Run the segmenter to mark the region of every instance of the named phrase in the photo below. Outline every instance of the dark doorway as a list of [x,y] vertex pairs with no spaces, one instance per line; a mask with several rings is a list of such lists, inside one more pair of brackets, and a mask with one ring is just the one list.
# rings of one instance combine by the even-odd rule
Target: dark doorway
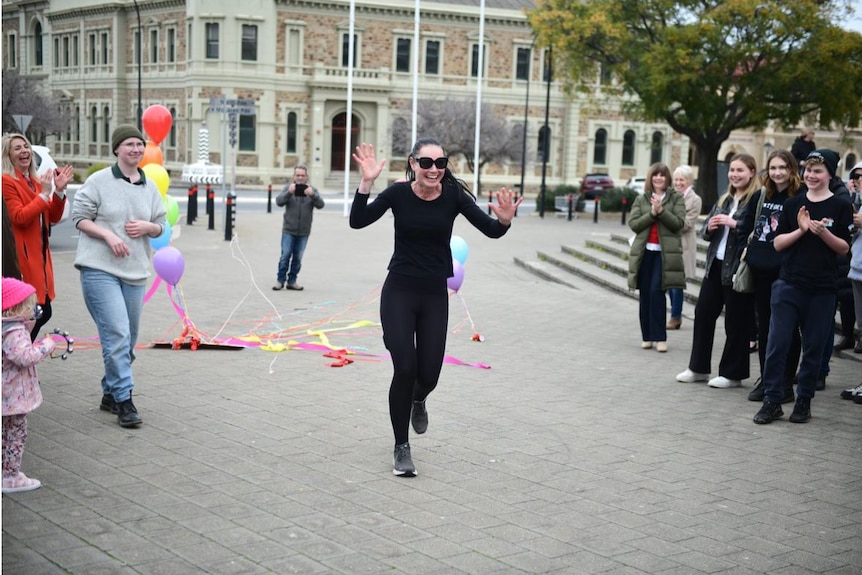
[[[333,171],[343,172],[345,163],[345,146],[347,135],[347,122],[346,111],[338,114],[333,118],[332,127],[332,140],[330,154],[331,159],[330,170]],[[351,151],[359,144],[358,140],[360,128],[360,121],[354,113],[352,116],[350,147]],[[354,168],[352,160],[351,161],[351,170]]]

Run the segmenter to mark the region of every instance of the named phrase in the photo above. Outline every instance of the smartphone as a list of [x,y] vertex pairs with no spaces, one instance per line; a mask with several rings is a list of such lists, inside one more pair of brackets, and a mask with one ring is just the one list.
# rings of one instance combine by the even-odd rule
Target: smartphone
[[305,191],[307,188],[307,184],[296,183],[295,186],[295,190],[294,192],[295,196],[303,196],[305,195]]

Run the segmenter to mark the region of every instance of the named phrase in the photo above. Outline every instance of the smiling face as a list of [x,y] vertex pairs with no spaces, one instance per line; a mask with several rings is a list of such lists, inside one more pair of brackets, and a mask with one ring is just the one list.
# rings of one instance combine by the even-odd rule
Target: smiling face
[[14,138],[11,142],[9,153],[10,153],[10,159],[14,167],[19,171],[27,175],[32,159],[32,152],[28,143],[24,139],[18,138]]
[[656,173],[652,175],[651,180],[652,186],[655,191],[659,193],[663,193],[667,188],[668,184],[668,180],[664,174],[660,172],[656,172]]
[[115,151],[118,159],[118,163],[127,167],[133,167],[137,166],[143,157],[145,150],[145,142],[135,137],[131,137],[122,141],[117,147]]
[[820,192],[827,190],[831,177],[825,165],[821,162],[810,159],[806,161],[804,176],[804,181],[810,192]]
[[418,158],[429,158],[433,161],[446,156],[441,146],[429,144],[419,148],[415,154],[409,158],[410,165],[415,174],[415,180],[417,184],[424,188],[432,188],[438,186],[445,174],[445,168],[439,169],[434,162],[429,168],[422,168],[418,162]]
[[728,177],[730,183],[735,190],[745,190],[749,185],[752,179],[755,175],[755,170],[748,167],[745,163],[740,160],[735,160],[730,163]]
[[790,179],[790,169],[786,162],[783,158],[776,156],[769,161],[768,168],[768,177],[774,182],[777,189],[780,190],[784,190],[789,185]]
[[689,180],[685,177],[681,175],[675,175],[673,178],[673,188],[678,192],[683,193],[690,185]]

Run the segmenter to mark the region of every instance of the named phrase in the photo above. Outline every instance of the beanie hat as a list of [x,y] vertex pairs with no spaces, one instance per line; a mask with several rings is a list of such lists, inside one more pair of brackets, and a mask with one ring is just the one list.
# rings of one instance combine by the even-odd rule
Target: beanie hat
[[832,178],[836,175],[839,161],[839,157],[837,153],[829,149],[819,149],[810,153],[806,158],[806,162],[811,159],[818,159],[823,163]]
[[118,146],[124,141],[129,138],[136,138],[144,142],[145,142],[143,135],[134,125],[124,124],[119,126],[112,132],[111,143],[111,149],[114,154]]
[[36,292],[35,287],[18,279],[7,277],[2,277],[2,311],[5,311],[25,301],[28,297]]

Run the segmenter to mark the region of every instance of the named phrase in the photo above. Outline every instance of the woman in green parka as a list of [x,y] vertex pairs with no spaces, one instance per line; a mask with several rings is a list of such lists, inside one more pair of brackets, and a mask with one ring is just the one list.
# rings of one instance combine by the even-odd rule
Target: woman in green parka
[[667,352],[666,309],[666,289],[685,287],[685,273],[682,252],[681,231],[685,223],[685,205],[683,197],[670,186],[672,179],[668,166],[662,163],[655,163],[648,169],[644,194],[634,200],[628,225],[636,235],[630,249],[628,284],[630,289],[639,289],[639,316],[643,349],[651,349],[654,345],[658,352]]

